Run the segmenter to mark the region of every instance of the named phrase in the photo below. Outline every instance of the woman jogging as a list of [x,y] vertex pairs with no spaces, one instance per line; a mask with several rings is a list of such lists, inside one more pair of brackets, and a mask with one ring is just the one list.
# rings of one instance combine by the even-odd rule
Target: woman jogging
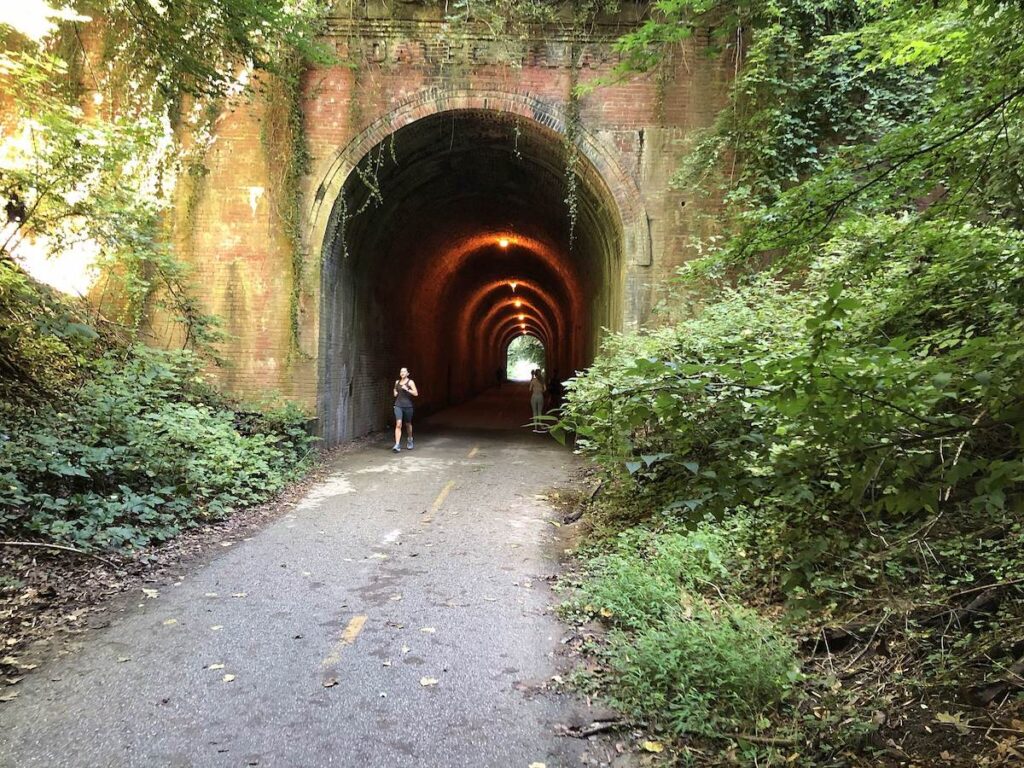
[[410,378],[408,369],[404,367],[400,369],[400,377],[393,386],[393,393],[395,397],[394,405],[395,427],[395,443],[391,451],[397,453],[401,451],[400,447],[403,423],[407,426],[407,449],[412,450],[414,446],[413,433],[413,397],[419,396],[415,382]]

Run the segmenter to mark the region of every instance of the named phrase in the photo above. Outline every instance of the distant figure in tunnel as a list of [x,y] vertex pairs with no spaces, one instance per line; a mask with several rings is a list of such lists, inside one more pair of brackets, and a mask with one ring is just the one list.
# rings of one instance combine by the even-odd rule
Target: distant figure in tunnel
[[533,416],[533,432],[538,433],[543,432],[540,418],[543,412],[545,387],[541,375],[540,369],[533,369],[531,372],[531,380],[529,386],[531,407]]
[[408,369],[403,366],[400,370],[400,377],[393,386],[393,393],[395,397],[394,408],[395,422],[395,443],[392,449],[397,454],[400,450],[403,422],[407,428],[407,449],[412,450],[414,446],[413,433],[413,397],[418,397],[418,390],[415,383],[410,377]]

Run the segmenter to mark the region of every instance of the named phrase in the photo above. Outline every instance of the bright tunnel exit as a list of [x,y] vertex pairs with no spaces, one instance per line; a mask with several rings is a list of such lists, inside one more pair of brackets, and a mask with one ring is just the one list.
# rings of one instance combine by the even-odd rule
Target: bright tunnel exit
[[537,337],[525,334],[516,337],[508,344],[506,356],[506,376],[508,380],[522,382],[530,380],[533,370],[547,368],[544,344]]

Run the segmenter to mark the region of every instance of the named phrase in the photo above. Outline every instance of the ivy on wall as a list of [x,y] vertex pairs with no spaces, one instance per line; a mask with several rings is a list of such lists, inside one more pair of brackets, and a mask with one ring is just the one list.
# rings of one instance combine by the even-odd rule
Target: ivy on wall
[[302,73],[306,63],[297,57],[291,59],[278,75],[270,79],[261,91],[266,107],[261,124],[260,136],[268,171],[270,204],[275,228],[279,230],[290,254],[291,284],[289,300],[290,354],[308,358],[308,354],[302,350],[300,342],[300,324],[301,296],[306,257],[302,237],[302,179],[309,173],[312,160],[306,135],[302,99]]

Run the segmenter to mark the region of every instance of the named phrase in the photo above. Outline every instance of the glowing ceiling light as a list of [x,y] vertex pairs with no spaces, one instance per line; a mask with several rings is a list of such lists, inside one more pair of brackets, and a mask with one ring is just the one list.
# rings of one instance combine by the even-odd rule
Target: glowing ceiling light
[[509,281],[509,285],[514,293],[518,284],[516,281]]
[[519,314],[517,318],[521,321],[525,320],[525,314]]
[[517,307],[518,308],[522,306],[522,301],[518,299],[516,299],[514,303],[515,307]]
[[502,248],[507,248],[510,242],[508,238],[503,237],[498,240],[498,245]]

